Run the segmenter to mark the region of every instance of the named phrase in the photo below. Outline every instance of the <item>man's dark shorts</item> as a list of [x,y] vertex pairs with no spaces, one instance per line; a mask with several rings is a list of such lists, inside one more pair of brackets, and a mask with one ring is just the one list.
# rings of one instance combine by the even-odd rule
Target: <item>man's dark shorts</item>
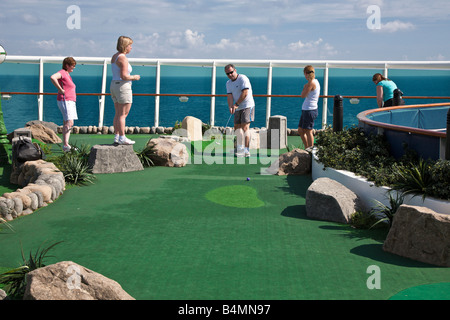
[[302,114],[299,122],[298,127],[305,129],[312,130],[314,127],[314,122],[315,120],[318,116],[318,109],[314,109],[316,110],[302,110]]
[[250,122],[254,121],[254,113],[255,115],[254,107],[249,107],[251,108],[246,108],[241,110],[237,110],[234,115],[234,122],[235,126],[237,124],[251,123]]

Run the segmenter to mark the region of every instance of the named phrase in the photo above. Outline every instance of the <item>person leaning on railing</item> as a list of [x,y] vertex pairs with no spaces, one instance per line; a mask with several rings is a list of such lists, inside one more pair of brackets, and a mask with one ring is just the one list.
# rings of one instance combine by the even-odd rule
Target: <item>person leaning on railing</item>
[[[391,80],[386,78],[379,73],[373,75],[372,80],[376,86],[377,92],[377,103],[380,108],[393,106],[397,104],[394,103],[394,92],[398,89],[396,84]],[[404,100],[400,100],[400,104],[404,104]]]

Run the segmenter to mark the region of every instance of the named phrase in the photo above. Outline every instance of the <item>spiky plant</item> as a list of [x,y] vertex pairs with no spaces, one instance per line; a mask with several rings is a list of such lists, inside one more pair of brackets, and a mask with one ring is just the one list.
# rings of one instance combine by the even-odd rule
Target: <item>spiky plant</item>
[[393,184],[393,189],[401,191],[405,195],[410,194],[414,195],[418,194],[422,194],[423,199],[430,194],[433,183],[432,175],[431,170],[431,166],[426,160],[421,159],[416,163],[411,163],[409,166],[399,167],[396,173],[397,180]]
[[77,185],[84,185],[88,183],[93,183],[95,179],[95,175],[92,174],[92,171],[88,164],[81,158],[77,155],[69,152],[70,153],[66,153],[63,159],[59,164],[59,168],[64,175],[66,183]]
[[371,209],[371,214],[376,217],[384,216],[375,223],[370,227],[372,228],[380,223],[387,222],[391,228],[394,218],[395,214],[400,206],[403,204],[404,199],[404,195],[401,193],[396,193],[395,197],[393,196],[391,190],[388,195],[389,206],[385,205],[378,200],[374,200],[376,206]]
[[44,261],[47,257],[52,257],[47,255],[50,250],[62,241],[53,244],[41,249],[42,245],[38,248],[34,255],[30,252],[28,259],[26,259],[21,245],[21,251],[23,263],[20,267],[10,270],[4,273],[0,274],[0,283],[7,294],[14,299],[20,299],[24,294],[27,282],[26,281],[26,274],[34,270],[45,266]]
[[154,162],[152,161],[152,157],[154,153],[154,148],[151,146],[147,146],[145,147],[139,151],[137,151],[135,152],[143,166],[145,167],[149,167],[154,166]]

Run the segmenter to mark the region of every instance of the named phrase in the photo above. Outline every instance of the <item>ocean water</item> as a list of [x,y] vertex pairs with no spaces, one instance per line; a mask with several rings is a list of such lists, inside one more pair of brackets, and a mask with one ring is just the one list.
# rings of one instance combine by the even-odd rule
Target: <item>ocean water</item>
[[[450,71],[400,70],[389,70],[389,76],[407,96],[450,96]],[[162,69],[160,89],[162,93],[207,94],[211,93],[211,70],[188,70],[180,68],[178,74],[175,66],[169,69]],[[329,73],[329,86],[328,95],[359,96],[375,96],[377,90],[371,80],[373,74],[382,70],[336,70],[331,69]],[[170,127],[188,115],[201,119],[205,123],[210,123],[210,97],[190,97],[188,102],[180,102],[178,97],[160,97],[160,126]],[[13,95],[10,100],[1,100],[5,124],[8,132],[24,126],[26,122],[38,119],[38,104],[36,95]],[[4,63],[0,68],[0,92],[39,92],[39,83],[37,66],[20,64],[3,69]],[[272,95],[299,95],[305,82],[300,69],[274,70],[272,84]],[[127,120],[127,126],[150,127],[155,125],[155,97],[135,96],[131,110]],[[101,93],[101,66],[77,66],[71,75],[77,87],[77,93]],[[287,117],[288,128],[297,128],[303,99],[299,98],[272,98],[271,115],[282,115]],[[98,125],[99,120],[99,97],[77,95],[78,119],[74,122],[76,126]],[[155,93],[156,81],[154,67],[134,67],[133,74],[141,74],[141,80],[133,83],[133,93]],[[349,99],[344,99],[344,127],[358,124],[356,116],[360,111],[377,108],[375,99],[360,99],[359,104],[351,104]],[[262,68],[238,68],[239,73],[245,74],[250,78],[254,94],[267,94],[267,71]],[[62,118],[56,103],[56,96],[44,96],[44,120],[62,125]],[[216,97],[215,126],[225,126],[229,117],[226,97]],[[251,127],[264,127],[266,116],[266,97],[255,97],[255,120]],[[44,92],[56,93],[56,89],[50,81],[50,75],[59,70],[59,66],[49,65],[44,67]],[[104,119],[104,125],[108,126],[112,125],[114,114],[114,106],[110,97],[106,96]],[[216,82],[216,94],[226,94],[225,85],[227,79],[218,68]],[[327,124],[333,124],[333,98],[328,98]],[[407,104],[436,103],[447,101],[438,99],[421,100],[417,99],[406,100]],[[323,98],[319,102],[319,116],[315,124],[316,129],[321,128]],[[317,77],[322,86],[321,95],[323,94],[323,70],[317,70]],[[108,71],[107,88],[108,94],[111,75]]]

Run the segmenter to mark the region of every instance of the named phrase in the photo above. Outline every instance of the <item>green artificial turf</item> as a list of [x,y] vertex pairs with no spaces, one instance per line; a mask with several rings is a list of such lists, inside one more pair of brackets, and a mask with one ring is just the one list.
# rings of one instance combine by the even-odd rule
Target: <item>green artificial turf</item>
[[[383,251],[382,245],[387,233],[385,229],[367,230],[354,229],[347,225],[309,219],[305,210],[305,194],[312,181],[310,176],[275,176],[261,174],[261,169],[268,166],[260,163],[250,164],[248,158],[244,164],[191,164],[182,168],[155,167],[135,172],[97,175],[95,183],[87,186],[70,188],[53,203],[29,215],[10,222],[14,230],[3,227],[0,231],[0,266],[4,268],[17,267],[21,261],[21,244],[25,253],[33,252],[44,243],[63,242],[52,249],[48,264],[60,261],[73,261],[119,282],[126,291],[137,299],[264,299],[284,300],[311,299],[388,299],[409,288],[428,284],[448,282],[450,269],[436,267],[397,256]],[[367,282],[371,275],[368,271],[371,265],[379,266],[381,289],[368,289]],[[84,141],[92,144],[108,140],[102,137],[80,135]],[[144,145],[148,137],[137,138],[136,149]],[[443,296],[437,294],[432,297],[438,299]]]

